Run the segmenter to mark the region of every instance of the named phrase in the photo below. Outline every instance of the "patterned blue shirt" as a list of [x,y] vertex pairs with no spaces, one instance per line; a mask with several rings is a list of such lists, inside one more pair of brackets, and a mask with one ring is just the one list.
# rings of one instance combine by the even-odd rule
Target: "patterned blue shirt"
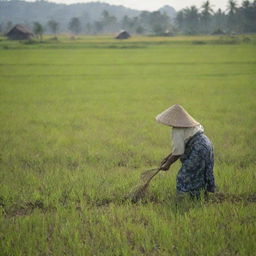
[[180,158],[182,165],[177,175],[177,192],[190,192],[193,196],[193,194],[197,195],[202,190],[206,190],[210,192],[214,192],[215,188],[215,181],[213,173],[214,161],[213,147],[211,142],[206,135],[202,132],[198,132],[186,143],[185,148],[185,152]]

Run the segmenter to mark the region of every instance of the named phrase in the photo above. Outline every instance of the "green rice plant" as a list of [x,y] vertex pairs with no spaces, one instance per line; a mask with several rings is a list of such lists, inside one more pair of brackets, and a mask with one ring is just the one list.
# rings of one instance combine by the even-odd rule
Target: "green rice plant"
[[[0,43],[0,192],[0,254],[4,256],[11,255],[153,255],[254,255],[255,249],[256,228],[255,151],[256,142],[255,135],[256,106],[255,95],[255,68],[256,62],[255,35],[238,36],[236,45],[227,43],[230,38],[213,36],[173,37],[169,38],[151,37],[134,37],[124,42],[117,41],[109,36],[89,37],[80,37],[72,41],[67,36],[60,36],[58,42],[50,41],[28,45],[2,39]],[[160,172],[150,184],[144,198],[135,205],[124,198],[138,181],[140,173],[159,165],[160,161],[171,151],[170,128],[157,124],[154,119],[159,112],[175,103],[183,105],[204,126],[206,134],[213,142],[215,154],[215,175],[218,188],[216,195],[209,195],[208,200],[194,201],[187,198],[180,200],[176,196],[175,185],[180,163],[175,163],[168,172]],[[243,41],[244,36],[251,38],[248,42]]]

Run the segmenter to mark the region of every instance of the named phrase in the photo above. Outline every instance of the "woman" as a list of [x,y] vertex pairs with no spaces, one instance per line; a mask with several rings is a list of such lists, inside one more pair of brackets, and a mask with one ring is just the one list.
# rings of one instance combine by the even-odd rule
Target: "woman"
[[161,163],[161,170],[167,171],[176,160],[180,159],[182,165],[177,175],[177,187],[177,194],[188,193],[193,197],[199,198],[202,191],[206,192],[215,192],[215,184],[213,172],[214,159],[212,143],[204,133],[204,129],[193,117],[189,115],[183,107],[179,105],[174,105],[169,108],[157,116],[156,119],[159,123],[172,127],[172,144],[173,146],[172,153],[165,158]]

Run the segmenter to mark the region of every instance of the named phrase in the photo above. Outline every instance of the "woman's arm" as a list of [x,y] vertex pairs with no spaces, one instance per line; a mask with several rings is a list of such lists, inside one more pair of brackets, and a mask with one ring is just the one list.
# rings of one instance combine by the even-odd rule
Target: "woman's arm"
[[161,165],[165,164],[168,159],[172,154],[171,152],[168,156],[167,156],[162,160],[160,165],[163,166]]
[[160,170],[162,170],[167,171],[173,163],[179,159],[180,157],[180,155],[173,155],[171,154],[163,160],[161,164]]

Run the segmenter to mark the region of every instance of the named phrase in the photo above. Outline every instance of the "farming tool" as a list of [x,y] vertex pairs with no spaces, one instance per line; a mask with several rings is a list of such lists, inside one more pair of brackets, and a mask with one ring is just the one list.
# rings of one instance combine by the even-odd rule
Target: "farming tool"
[[144,197],[145,193],[150,182],[153,178],[154,177],[160,172],[161,168],[160,166],[159,168],[151,169],[146,171],[141,174],[139,184],[132,189],[128,196],[129,199],[134,203],[138,202],[138,201]]

